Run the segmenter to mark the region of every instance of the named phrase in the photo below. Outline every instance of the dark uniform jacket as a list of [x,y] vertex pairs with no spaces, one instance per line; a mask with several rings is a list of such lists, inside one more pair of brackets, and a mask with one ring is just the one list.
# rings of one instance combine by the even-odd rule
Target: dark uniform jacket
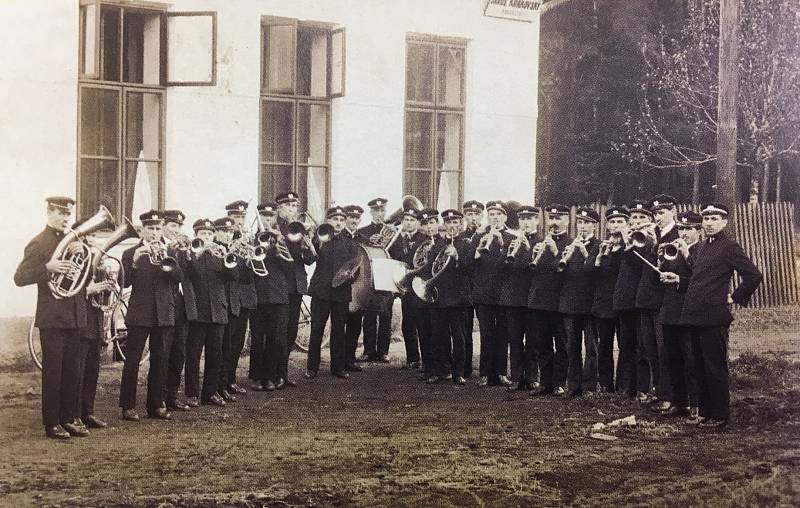
[[643,264],[639,258],[635,256],[631,250],[625,250],[623,249],[614,254],[620,256],[619,272],[614,290],[613,303],[614,312],[636,310],[636,298],[638,287],[642,272]]
[[609,255],[602,259],[599,267],[595,266],[596,255],[599,255],[599,244],[594,256],[590,256],[586,261],[586,265],[587,269],[594,279],[594,294],[591,311],[594,317],[605,319],[615,319],[618,315],[614,309],[614,295],[622,257],[622,251],[610,252]]
[[258,304],[289,304],[288,283],[289,279],[294,276],[294,262],[284,260],[277,256],[275,248],[269,250],[269,252],[264,262],[268,272],[268,275],[264,277],[254,276]]
[[[474,247],[468,242],[462,238],[454,238],[453,244],[458,254],[458,260],[451,259],[446,269],[437,279],[434,283],[439,295],[433,306],[438,308],[461,307],[468,307],[472,305],[468,272],[470,266],[474,261]],[[429,254],[432,261],[438,254],[446,249],[450,243],[448,239],[438,236]],[[431,273],[427,273],[424,278],[429,278]]]
[[[506,267],[505,261],[509,244],[516,237],[504,227],[500,230],[502,237],[502,243],[496,239],[492,240],[489,251],[481,254],[479,258],[474,261],[472,275],[472,300],[475,305],[500,305],[502,294],[501,290],[510,274]],[[480,238],[489,234],[488,231],[473,241],[473,248],[477,249],[480,243]]]
[[699,249],[693,265],[691,278],[679,285],[679,292],[685,288],[686,292],[681,318],[681,324],[691,326],[728,326],[733,320],[727,301],[731,278],[735,270],[742,281],[731,295],[733,302],[746,307],[750,298],[763,279],[762,274],[735,240],[728,238],[724,232],[720,232],[711,241],[705,240]]
[[415,231],[410,238],[406,238],[406,233],[401,233],[397,240],[393,243],[388,251],[389,256],[393,259],[401,261],[413,268],[413,255],[419,245],[429,238],[420,231]]
[[[239,297],[240,308],[249,309],[255,309],[258,304],[254,278],[255,278],[254,273],[253,276],[247,277],[240,277],[239,282]],[[236,241],[243,235],[238,230],[234,235],[234,241]],[[245,262],[243,264],[249,269],[249,263]]]
[[385,224],[371,222],[369,225],[359,228],[357,231],[357,240],[361,243],[371,245],[370,240],[372,236],[381,232]]
[[[671,284],[669,285],[664,285],[664,295],[662,305],[660,311],[660,317],[662,324],[669,325],[679,325],[685,297],[685,293],[679,291],[676,285]],[[689,247],[689,260],[685,259],[681,254],[675,260],[669,261],[665,260],[661,267],[662,271],[677,273],[681,280],[688,281],[692,273],[692,265],[696,256],[699,244],[699,242]]]
[[183,278],[183,271],[179,263],[171,272],[164,272],[160,266],[151,264],[148,256],[144,255],[139,258],[134,268],[133,255],[135,250],[144,244],[141,242],[123,252],[122,259],[125,276],[125,287],[132,286],[125,322],[130,326],[152,327],[175,326],[175,303],[172,290],[172,283],[180,282]]
[[584,257],[577,247],[573,252],[563,272],[564,277],[560,297],[558,311],[564,314],[581,315],[591,315],[596,281],[590,269],[586,265],[588,259],[594,260],[597,255],[600,241],[593,235],[588,241],[586,245],[588,256]]
[[60,232],[46,225],[44,230],[32,239],[25,248],[23,258],[16,271],[14,277],[15,284],[20,287],[37,283],[37,305],[35,319],[35,326],[39,328],[66,328],[73,329],[80,328],[86,325],[86,308],[87,304],[85,290],[81,290],[77,295],[71,298],[56,300],[50,291],[48,285],[50,275],[45,266],[50,259],[58,244],[64,235]]
[[[504,277],[502,281],[503,285],[500,290],[500,305],[515,307],[527,307],[528,298],[530,291],[532,278],[532,274],[528,266],[530,262],[530,249],[522,245],[513,262],[506,262],[504,266]],[[526,236],[530,245],[533,245],[541,240],[538,233],[533,233]]]
[[[639,260],[642,264],[642,272],[637,290],[636,299],[636,308],[650,310],[659,310],[663,299],[664,286],[660,283],[657,272],[646,266]],[[656,228],[656,236],[658,240],[658,244],[646,252],[638,251],[643,255],[653,264],[657,266],[658,256],[658,245],[670,243],[678,238],[677,227],[673,226],[666,234],[662,236],[658,228]]]
[[564,250],[573,240],[568,233],[564,232],[554,238],[559,253],[555,256],[549,249],[545,249],[535,269],[528,265],[532,273],[531,287],[528,297],[527,307],[531,309],[549,311],[558,311],[561,289],[563,284],[564,274],[557,271],[557,265]]
[[308,292],[312,297],[337,302],[350,302],[352,298],[350,283],[345,283],[336,288],[332,288],[332,280],[339,268],[345,263],[355,258],[358,254],[358,245],[352,240],[339,233],[320,247],[315,237],[314,241],[318,256],[315,270],[310,283]]
[[[225,285],[228,310],[231,315],[238,317],[241,312],[241,281],[249,282],[252,272],[249,268],[244,260],[239,259],[235,269],[237,275],[232,279],[226,280]],[[214,241],[219,245],[225,247],[225,252],[227,252],[227,246],[219,242]]]
[[187,266],[188,254],[173,247],[169,249],[170,255],[176,259],[180,265],[184,273],[184,279],[179,282],[172,282],[172,288],[173,296],[176,306],[176,323],[180,323],[186,321],[192,321],[196,320],[197,312],[195,301],[194,292],[191,280],[187,275]]
[[228,302],[226,286],[238,276],[238,267],[229,269],[224,266],[224,261],[205,250],[197,258],[188,260],[187,265],[188,277],[193,285],[196,308],[196,316],[195,321],[205,323],[228,324]]
[[[292,243],[287,241],[287,246],[293,259],[292,273],[287,280],[290,294],[299,295],[307,294],[308,289],[308,278],[305,267],[307,265],[312,265],[316,260],[314,254],[300,242]],[[282,234],[286,235],[289,222],[282,218],[278,218],[278,226]]]

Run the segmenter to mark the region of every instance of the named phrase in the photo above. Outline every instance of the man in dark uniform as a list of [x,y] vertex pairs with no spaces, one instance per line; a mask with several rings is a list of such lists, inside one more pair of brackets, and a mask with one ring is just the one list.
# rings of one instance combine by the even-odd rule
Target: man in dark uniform
[[[529,378],[533,382],[538,381],[538,364],[533,341],[533,335],[526,333],[528,311],[527,302],[531,281],[531,275],[529,268],[531,240],[538,241],[536,235],[540,210],[534,206],[522,205],[516,211],[520,227],[520,236],[513,240],[507,251],[506,272],[503,283],[501,303],[505,306],[510,356],[512,386],[507,387],[510,391],[523,390],[529,387]],[[537,372],[528,372],[527,365],[530,356]]]
[[[434,360],[432,353],[432,335],[431,304],[418,298],[412,290],[408,292],[415,313],[422,363],[422,374],[419,380],[426,380],[433,374]],[[419,220],[422,231],[427,237],[420,245],[430,246],[430,249],[434,245],[439,234],[439,211],[432,208],[425,208],[418,213]],[[429,265],[434,260],[429,254],[426,269],[429,270]]]
[[[181,281],[171,285],[176,308],[175,326],[169,339],[165,342],[167,362],[166,370],[165,401],[168,409],[184,411],[190,409],[187,404],[178,399],[182,373],[184,369],[189,321],[196,318],[196,310],[192,285],[188,276]],[[180,265],[186,275],[186,263],[189,256],[187,238],[181,231],[186,216],[179,210],[164,210],[164,237],[170,254]]]
[[472,298],[478,315],[481,345],[480,358],[480,386],[495,385],[511,386],[511,381],[507,378],[508,344],[505,308],[500,305],[501,298],[500,291],[505,274],[505,263],[508,246],[515,237],[506,228],[507,213],[502,201],[490,201],[485,204],[490,228],[475,241]]
[[145,342],[149,339],[150,360],[147,391],[147,414],[149,418],[171,419],[171,415],[164,406],[164,393],[166,358],[165,345],[175,323],[175,303],[171,285],[183,279],[182,267],[172,258],[165,258],[158,263],[159,252],[166,254],[167,248],[163,241],[163,213],[152,210],[139,216],[142,226],[140,242],[123,253],[122,260],[125,276],[125,286],[132,288],[125,321],[128,327],[125,363],[123,369],[119,400],[123,419],[138,422],[139,417],[135,410],[139,365]]
[[[264,304],[265,298],[264,285],[266,281],[258,281],[264,277],[253,277],[256,288],[258,304],[256,310],[251,312],[250,327],[250,343],[248,375],[251,391],[264,391],[265,387],[263,379],[264,374],[265,344],[264,328],[267,317],[263,315],[263,308],[259,309]],[[266,230],[275,229],[277,204],[272,203],[257,204],[258,219]],[[273,382],[272,391],[276,388]],[[285,337],[278,341],[284,342]],[[287,305],[288,303],[288,288],[287,290]],[[268,267],[267,272],[271,273]],[[261,284],[262,289],[258,290]]]
[[[611,237],[603,241],[598,248],[594,259],[587,260],[587,267],[593,274],[595,288],[592,305],[592,314],[598,340],[598,379],[601,393],[614,392],[614,364],[613,351],[614,341],[618,328],[618,315],[614,308],[614,293],[620,269],[620,263],[622,258],[621,251],[624,245],[620,237],[614,233],[620,233],[627,229],[629,213],[626,207],[612,206],[607,209],[605,214],[607,231]],[[621,341],[619,348],[623,350]]]
[[568,396],[577,396],[583,393],[594,393],[598,391],[598,347],[596,331],[592,316],[595,282],[591,274],[591,264],[597,256],[599,242],[594,235],[600,216],[593,208],[579,207],[576,213],[576,221],[577,237],[563,251],[558,266],[563,268],[564,278],[559,301],[559,310],[563,318],[568,358],[567,387]]
[[[391,337],[392,319],[392,311],[389,307],[383,311],[369,310],[363,311],[364,352],[361,358],[364,361],[376,361],[384,363],[389,363],[388,355]],[[370,224],[359,229],[358,233],[361,242],[370,245],[375,245],[385,224],[385,220],[387,200],[383,198],[374,198],[367,203],[373,220]]]
[[309,286],[309,293],[312,297],[311,306],[311,326],[306,378],[311,379],[315,378],[319,368],[322,338],[329,316],[331,321],[330,342],[330,367],[332,375],[347,380],[350,375],[345,371],[346,358],[345,328],[349,303],[352,297],[351,287],[356,274],[352,273],[345,277],[341,283],[333,279],[346,263],[350,263],[357,257],[356,243],[341,234],[345,224],[345,212],[343,207],[330,207],[326,213],[327,222],[334,228],[334,237],[322,244],[317,236],[314,240],[317,257],[317,264]]
[[527,307],[535,312],[530,316],[534,323],[540,373],[540,387],[530,392],[531,395],[566,395],[565,387],[568,365],[565,334],[562,317],[558,310],[563,279],[563,273],[557,270],[558,262],[564,250],[573,240],[568,233],[570,207],[559,204],[552,204],[544,209],[547,216],[547,233],[542,241],[532,246],[530,268],[533,273]]
[[48,286],[52,274],[68,274],[72,268],[70,262],[51,258],[58,245],[63,238],[75,201],[67,197],[47,197],[47,223],[45,229],[33,238],[25,247],[24,256],[14,275],[14,282],[19,287],[37,284],[37,302],[35,325],[39,330],[42,349],[42,413],[46,436],[58,439],[68,439],[71,435],[82,437],[90,434],[86,428],[75,423],[78,416],[77,404],[80,375],[80,346],[79,329],[86,326],[86,291],[79,291],[74,297],[55,299]]
[[[663,328],[665,355],[660,358],[668,364],[671,387],[671,405],[660,412],[667,416],[690,416],[689,423],[695,423],[699,418],[699,393],[690,328],[679,325],[685,294],[679,291],[675,284],[665,285],[662,305],[660,310],[659,319]],[[694,211],[688,211],[678,215],[677,227],[679,238],[671,243],[677,250],[677,255],[671,258],[666,255],[663,247],[660,257],[660,267],[663,272],[671,272],[687,281],[691,274],[691,267],[696,257],[699,244],[702,217]]]
[[[436,383],[442,380],[452,379],[456,385],[465,385],[466,381],[463,376],[466,311],[471,305],[468,272],[469,266],[474,260],[474,249],[470,243],[459,235],[462,231],[462,213],[452,208],[441,213],[445,228],[445,235],[437,238],[429,254],[433,260],[441,253],[449,258],[446,266],[432,283],[436,295],[431,309],[432,323],[433,375],[428,379],[428,383]],[[427,278],[431,276],[429,271]]]
[[[420,231],[417,211],[413,209],[406,209],[403,213],[403,217],[400,225],[401,231],[400,235],[388,250],[388,254],[392,258],[403,262],[413,269],[413,255],[419,245],[427,239],[426,235]],[[418,369],[421,365],[416,313],[411,294],[407,293],[400,296],[402,317],[401,328],[405,346],[406,360],[401,368],[407,368]]]
[[[225,326],[222,343],[222,359],[218,389],[219,395],[227,402],[237,402],[237,397],[230,389],[235,377],[231,377],[231,371],[238,360],[235,356],[237,341],[235,336],[241,325],[239,318],[242,312],[241,303],[241,280],[249,281],[252,276],[252,272],[243,259],[237,257],[237,265],[236,269],[237,275],[234,280],[229,280],[225,283],[228,312],[228,321]],[[227,254],[235,232],[235,222],[230,216],[214,220],[215,235],[214,242]]]
[[[667,272],[662,275],[663,282],[678,284],[679,291],[685,289],[686,293],[681,318],[681,324],[692,327],[692,340],[699,348],[700,417],[707,419],[698,424],[704,428],[717,429],[726,427],[729,417],[728,329],[733,319],[729,306],[732,302],[745,307],[763,279],[762,275],[737,242],[725,235],[729,212],[727,206],[717,203],[710,203],[701,207],[702,223],[706,238],[699,250],[688,282],[673,273]],[[732,294],[728,293],[734,271],[738,274],[740,282]]]
[[[346,370],[352,372],[363,371],[362,367],[357,362],[356,353],[359,337],[361,335],[363,316],[363,311],[352,312],[348,310],[345,335],[346,335],[346,353],[347,359],[346,366]],[[353,241],[359,241],[360,236],[358,230],[364,210],[360,205],[349,205],[344,207],[346,216],[344,229],[341,234],[345,237]],[[357,359],[363,361],[372,361],[373,357],[365,356]]]
[[[292,275],[288,277],[289,301],[289,312],[287,324],[287,345],[289,352],[293,348],[297,337],[302,302],[308,288],[308,276],[306,272],[306,266],[312,265],[316,260],[314,253],[309,249],[306,241],[296,243],[289,243],[288,248],[293,260],[293,266]],[[294,190],[277,195],[276,200],[278,207],[278,226],[282,234],[286,237],[288,224],[299,219],[299,196]],[[297,386],[294,381],[287,378],[285,382],[286,386],[291,387]]]
[[[219,394],[219,386],[222,357],[222,344],[225,326],[228,322],[228,309],[226,285],[238,277],[238,266],[225,267],[223,260],[209,250],[215,248],[213,242],[215,230],[213,222],[209,219],[198,219],[193,225],[196,238],[202,241],[203,247],[198,254],[194,254],[188,259],[187,266],[188,277],[191,281],[194,291],[197,315],[190,323],[187,344],[185,393],[189,407],[197,407],[201,403],[222,406],[227,404]],[[203,350],[205,359],[202,392],[199,379],[200,361]]]
[[[462,234],[463,238],[473,243],[476,239],[478,230],[482,227],[483,215],[485,207],[482,203],[475,200],[469,200],[464,203],[462,207],[462,211],[464,215],[465,230]],[[475,309],[473,304],[467,311],[465,347],[465,364],[464,377],[467,379],[471,377],[473,369],[473,336]],[[473,280],[473,274],[471,270],[469,274],[470,280],[470,289],[472,292]]]

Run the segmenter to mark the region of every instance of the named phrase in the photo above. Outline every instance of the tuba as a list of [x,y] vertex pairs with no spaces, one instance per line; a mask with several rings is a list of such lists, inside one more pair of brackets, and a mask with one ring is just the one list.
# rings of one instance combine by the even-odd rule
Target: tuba
[[58,300],[72,297],[76,295],[85,287],[91,274],[93,259],[91,248],[82,238],[113,223],[113,217],[107,208],[101,205],[97,213],[76,229],[67,231],[53,253],[50,260],[68,261],[72,266],[67,273],[51,273],[48,286],[53,297]]
[[118,281],[122,265],[119,259],[110,255],[109,251],[118,244],[130,238],[135,238],[139,236],[133,224],[127,218],[123,218],[124,223],[117,228],[108,238],[102,247],[99,248],[100,254],[93,259],[92,266],[98,273],[102,275],[101,279],[113,282],[115,288],[111,291],[104,291],[98,294],[92,295],[91,304],[102,311],[107,312],[113,308],[121,293],[122,284]]
[[[431,278],[424,280],[418,276],[414,276],[412,280],[412,288],[415,294],[422,300],[428,302],[435,302],[438,298],[438,291],[435,286],[436,282],[445,272],[452,262],[453,257],[445,253],[446,248],[440,251],[434,259],[431,265]],[[453,240],[451,237],[449,245],[452,245]]]

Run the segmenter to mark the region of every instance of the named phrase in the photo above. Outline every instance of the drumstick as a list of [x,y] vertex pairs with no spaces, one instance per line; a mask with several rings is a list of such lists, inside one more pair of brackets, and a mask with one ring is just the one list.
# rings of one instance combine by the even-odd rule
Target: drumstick
[[648,260],[643,256],[640,254],[635,250],[633,250],[633,253],[641,259],[642,261],[656,272],[660,274],[662,273],[659,268],[654,265]]

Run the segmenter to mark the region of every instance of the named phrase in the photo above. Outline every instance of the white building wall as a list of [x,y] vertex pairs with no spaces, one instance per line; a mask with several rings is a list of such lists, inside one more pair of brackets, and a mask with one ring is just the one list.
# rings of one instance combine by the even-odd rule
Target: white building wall
[[[183,209],[191,221],[200,216],[219,217],[224,204],[235,199],[258,200],[259,106],[262,14],[339,24],[346,28],[346,96],[331,101],[331,200],[336,204],[362,203],[378,195],[390,198],[390,210],[399,205],[402,183],[406,35],[411,32],[467,38],[464,180],[464,199],[511,199],[530,203],[534,195],[534,177],[538,52],[538,24],[483,17],[484,0],[172,0],[170,11],[217,11],[217,85],[212,87],[169,87],[166,99],[165,207]],[[9,198],[0,201],[4,216],[16,218],[9,245],[0,256],[0,269],[6,275],[0,283],[0,317],[32,313],[33,291],[14,288],[11,278],[26,241],[42,228],[44,214],[43,199],[47,194],[76,193],[78,0],[6,0],[0,3],[0,62],[0,140],[1,170]]]

